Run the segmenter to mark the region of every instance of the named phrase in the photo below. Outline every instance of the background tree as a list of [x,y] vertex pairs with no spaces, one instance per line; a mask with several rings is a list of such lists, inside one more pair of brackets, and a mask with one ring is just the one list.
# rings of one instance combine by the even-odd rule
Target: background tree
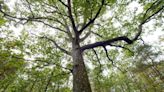
[[[8,20],[8,24],[12,25],[13,24],[17,26],[21,24],[25,26],[24,31],[30,31],[30,34],[26,33],[21,34],[28,34],[21,37],[31,37],[26,39],[24,43],[24,55],[33,59],[28,59],[20,57],[18,58],[29,62],[26,73],[27,77],[31,82],[27,83],[24,79],[22,87],[26,87],[28,91],[30,88],[32,92],[34,89],[38,91],[70,91],[68,86],[63,86],[67,84],[64,84],[65,80],[72,80],[73,86],[73,92],[91,92],[91,85],[93,85],[92,90],[96,90],[99,86],[99,91],[110,91],[114,86],[116,91],[128,90],[136,90],[141,88],[147,84],[145,84],[141,87],[135,87],[132,89],[129,82],[139,82],[134,79],[130,80],[126,80],[126,76],[134,76],[134,74],[130,72],[127,72],[127,67],[123,67],[122,62],[116,62],[120,56],[118,56],[120,52],[130,56],[135,55],[129,48],[134,47],[134,45],[131,47],[127,44],[134,44],[137,45],[141,43],[135,43],[140,37],[142,32],[145,31],[144,26],[146,23],[153,19],[155,20],[156,24],[161,24],[161,21],[157,21],[162,19],[163,14],[162,12],[164,7],[162,0],[150,1],[127,1],[105,0],[68,0],[64,1],[60,0],[22,0],[20,1],[16,1],[12,7],[8,7],[7,1],[3,1],[0,8],[0,11],[3,17]],[[123,82],[119,82],[116,80],[112,80],[112,76],[109,78],[105,77],[101,72],[106,72],[106,69],[112,69],[113,73],[112,74],[113,76],[117,76]],[[141,6],[143,10],[138,12],[135,10],[129,10],[128,7],[131,3],[135,3]],[[145,65],[139,57],[139,62],[136,63],[136,70],[140,67],[151,66],[152,64]],[[150,87],[146,86],[147,90],[153,88],[155,91],[157,88],[153,86],[156,84],[151,85]],[[139,76],[148,76],[143,71]],[[158,74],[159,76],[163,76],[156,67]],[[39,86],[34,83],[42,84],[44,83],[46,85]],[[116,75],[116,69],[120,71],[120,73]],[[90,82],[88,76],[92,76],[92,70],[94,76],[90,78]],[[110,46],[117,49],[111,49],[107,47]],[[69,77],[71,72],[73,78]],[[120,51],[118,48],[125,49]],[[34,31],[38,29],[38,33]],[[109,49],[111,53],[107,53]],[[122,59],[126,60],[126,56]],[[110,83],[106,83],[109,79]],[[40,30],[38,25],[41,25]],[[18,89],[12,89],[15,90],[19,90],[20,86]],[[146,80],[145,83],[149,81],[150,80]],[[32,34],[36,35],[28,36]],[[154,63],[152,67],[155,67]],[[31,73],[29,76],[29,70]],[[125,16],[130,17],[126,18]],[[56,50],[53,46],[55,46]],[[137,49],[136,47],[133,49]],[[95,58],[97,59],[95,62]],[[101,58],[105,58],[104,60]],[[104,87],[102,86],[104,83]]]

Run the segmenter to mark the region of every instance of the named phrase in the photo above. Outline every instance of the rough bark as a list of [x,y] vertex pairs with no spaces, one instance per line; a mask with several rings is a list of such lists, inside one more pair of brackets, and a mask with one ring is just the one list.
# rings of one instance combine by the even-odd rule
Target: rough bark
[[92,92],[91,89],[91,88],[88,77],[86,69],[83,58],[82,53],[81,49],[80,51],[80,46],[78,42],[73,42],[72,49],[73,47],[72,51],[73,63],[74,67],[73,68],[73,92]]

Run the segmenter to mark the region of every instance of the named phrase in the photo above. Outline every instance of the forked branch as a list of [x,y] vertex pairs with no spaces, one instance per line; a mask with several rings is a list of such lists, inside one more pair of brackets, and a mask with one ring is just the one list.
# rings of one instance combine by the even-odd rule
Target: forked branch
[[160,12],[164,9],[164,6],[162,6],[157,10],[155,11],[157,12],[155,12],[146,18],[145,17],[147,13],[147,10],[143,17],[144,18],[143,21],[141,21],[140,25],[138,27],[138,33],[133,37],[135,38],[131,39],[125,36],[118,37],[104,41],[101,41],[86,45],[82,46],[81,49],[83,51],[87,49],[90,49],[95,48],[101,46],[105,46],[110,45],[115,42],[122,41],[126,42],[127,44],[131,44],[137,40],[139,39],[137,38],[141,35],[142,29],[143,24],[147,23],[151,18]]
[[113,60],[109,57],[108,52],[105,46],[103,46],[104,49],[107,57],[110,62],[111,60],[112,65],[114,65],[114,64]]
[[55,29],[62,32],[67,33],[66,31],[58,27],[56,27],[45,22],[43,21],[46,20],[53,21],[61,24],[62,25],[60,21],[59,20],[55,20],[50,18],[42,17],[34,17],[36,16],[30,17],[25,18],[27,17],[19,17],[11,15],[5,12],[1,9],[0,8],[0,12],[5,15],[4,16],[4,17],[8,17],[7,18],[15,20],[16,19],[20,21],[26,21],[22,24],[24,24],[30,21],[41,23],[42,23],[47,26],[51,28]]
[[[138,27],[138,32],[132,40],[133,42],[136,41],[141,34],[142,32],[142,26],[147,22],[154,16],[160,12],[164,9],[164,5],[163,5],[155,12],[146,18],[146,16],[148,12],[153,6],[152,4],[150,7],[151,8],[148,8],[143,16],[143,20]],[[156,3],[158,0],[153,3],[153,4],[157,4]],[[159,3],[161,3],[160,1]],[[161,0],[161,1],[162,1],[163,0]]]
[[105,2],[105,0],[102,0],[101,5],[93,19],[92,19],[85,25],[79,30],[80,34],[84,31],[82,30],[84,30],[90,25],[93,23],[94,23],[94,22],[99,15],[102,9]]

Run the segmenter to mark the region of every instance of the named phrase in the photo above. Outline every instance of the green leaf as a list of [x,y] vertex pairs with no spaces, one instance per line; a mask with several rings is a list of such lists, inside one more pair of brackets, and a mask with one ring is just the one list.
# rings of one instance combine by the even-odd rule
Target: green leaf
[[3,18],[0,18],[0,26],[4,25],[7,21]]
[[117,0],[108,0],[106,1],[110,4],[114,4]]

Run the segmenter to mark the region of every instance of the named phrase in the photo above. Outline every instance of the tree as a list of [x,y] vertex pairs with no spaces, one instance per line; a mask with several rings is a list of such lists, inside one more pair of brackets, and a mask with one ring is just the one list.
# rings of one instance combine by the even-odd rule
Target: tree
[[[21,24],[26,25],[24,24],[34,25],[35,28],[40,23],[47,27],[45,30],[54,30],[53,35],[46,34],[39,36],[40,39],[44,39],[53,43],[54,46],[59,50],[72,58],[72,68],[70,69],[66,68],[72,73],[73,77],[73,92],[91,92],[91,87],[88,76],[87,69],[84,63],[84,58],[83,56],[87,50],[93,50],[94,53],[99,61],[98,55],[95,49],[101,47],[102,47],[109,61],[111,61],[112,65],[115,66],[113,60],[109,57],[108,52],[107,46],[111,46],[118,47],[124,49],[129,50],[125,45],[134,43],[138,40],[141,35],[143,31],[143,25],[148,22],[153,18],[158,20],[160,15],[162,16],[161,12],[164,8],[162,0],[150,1],[144,1],[140,0],[139,3],[145,8],[142,12],[138,14],[134,11],[134,15],[128,15],[132,18],[130,21],[126,20],[120,20],[126,15],[127,11],[126,6],[132,1],[127,1],[105,0],[82,0],[84,1],[78,0],[37,0],[23,0],[15,2],[15,7],[7,7],[7,1],[2,2],[0,9],[1,14],[7,19],[13,21],[16,25]],[[109,18],[104,18],[104,15],[110,10],[114,12],[113,16]],[[91,44],[88,37],[96,37],[97,42]],[[122,28],[118,28],[114,27],[116,21],[120,21]],[[59,41],[62,41],[63,44],[59,44]],[[13,8],[13,11],[9,8]]]

